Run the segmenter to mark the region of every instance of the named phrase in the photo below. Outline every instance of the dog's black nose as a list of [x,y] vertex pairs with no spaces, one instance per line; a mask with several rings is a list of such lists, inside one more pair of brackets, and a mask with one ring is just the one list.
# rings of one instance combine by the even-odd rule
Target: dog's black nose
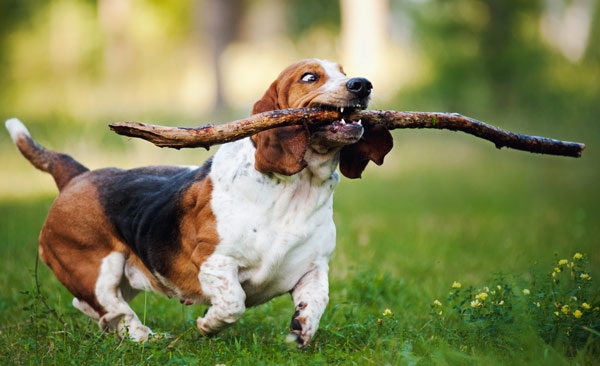
[[346,86],[347,90],[356,95],[357,97],[362,98],[367,96],[371,93],[372,85],[370,81],[364,78],[352,78],[347,82]]

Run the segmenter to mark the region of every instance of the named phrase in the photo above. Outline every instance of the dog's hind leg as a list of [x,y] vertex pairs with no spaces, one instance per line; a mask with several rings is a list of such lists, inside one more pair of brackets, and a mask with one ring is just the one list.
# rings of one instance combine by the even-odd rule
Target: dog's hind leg
[[99,325],[104,331],[111,332],[117,331],[120,336],[124,337],[128,334],[130,338],[135,341],[146,341],[152,332],[148,327],[144,326],[129,305],[127,301],[132,298],[134,294],[124,290],[122,281],[123,279],[126,259],[124,254],[117,252],[113,252],[102,260],[98,277],[95,288],[96,299],[101,306],[105,309],[106,313],[99,318]]
[[82,312],[91,318],[97,321],[100,319],[100,314],[95,310],[86,302],[77,298],[78,297],[74,297],[72,303],[74,307]]

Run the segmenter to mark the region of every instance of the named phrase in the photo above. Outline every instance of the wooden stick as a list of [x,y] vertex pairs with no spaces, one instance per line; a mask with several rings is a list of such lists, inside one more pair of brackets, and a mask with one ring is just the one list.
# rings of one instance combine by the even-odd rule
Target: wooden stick
[[[297,124],[312,126],[326,123],[343,118],[338,111],[313,108],[300,108],[270,111],[254,115],[247,118],[216,126],[210,125],[195,128],[167,127],[134,122],[120,122],[109,125],[112,130],[121,135],[141,138],[161,147],[183,148],[202,147],[207,149],[211,146],[237,140],[271,128]],[[458,114],[448,113],[386,111],[365,110],[343,117],[349,120],[362,120],[363,126],[381,124],[390,129],[415,129],[420,128],[445,129],[464,132],[493,142],[497,148],[506,147],[535,153],[579,157],[585,148],[584,143],[568,142],[535,136],[516,134]]]
[[250,136],[267,129],[297,124],[316,125],[321,124],[339,119],[340,114],[336,111],[304,108],[298,109],[287,109],[264,112],[243,119],[220,125],[207,125],[195,128],[175,127],[167,127],[135,122],[120,122],[109,125],[110,129],[119,134],[132,137],[137,137],[147,140],[160,147],[185,148],[203,147],[207,149],[211,146],[230,142]]

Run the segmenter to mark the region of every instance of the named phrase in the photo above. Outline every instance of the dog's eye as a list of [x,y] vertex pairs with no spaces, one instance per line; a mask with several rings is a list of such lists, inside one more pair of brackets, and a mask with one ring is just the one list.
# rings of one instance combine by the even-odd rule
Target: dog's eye
[[304,82],[311,83],[309,82],[314,82],[318,80],[318,76],[313,73],[306,73],[301,77],[301,81]]

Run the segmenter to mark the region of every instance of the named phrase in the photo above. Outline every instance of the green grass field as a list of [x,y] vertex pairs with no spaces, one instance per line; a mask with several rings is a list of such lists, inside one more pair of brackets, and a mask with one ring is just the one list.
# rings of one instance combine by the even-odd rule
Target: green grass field
[[[338,230],[338,246],[331,264],[330,302],[311,347],[302,351],[283,343],[294,308],[288,295],[248,311],[241,321],[212,339],[201,338],[195,330],[195,318],[201,315],[205,307],[183,307],[177,300],[150,293],[137,296],[132,307],[153,330],[173,336],[142,345],[123,341],[101,332],[71,305],[72,296],[61,286],[41,261],[37,275],[43,300],[37,294],[34,277],[37,236],[54,197],[52,181],[29,166],[9,144],[5,133],[0,132],[1,152],[9,169],[3,176],[5,188],[0,201],[0,365],[120,365],[143,364],[177,365],[336,364],[407,364],[516,364],[598,364],[600,357],[600,318],[592,308],[600,304],[597,281],[600,277],[600,155],[590,145],[579,160],[495,149],[493,145],[469,136],[433,131],[409,131],[395,134],[396,147],[382,167],[369,166],[361,181],[342,180],[335,194],[335,219]],[[138,158],[119,138],[100,135],[96,148],[58,145],[92,168],[107,165],[132,166]],[[559,258],[571,260],[575,252],[583,252],[592,281],[575,282],[574,287],[551,294],[543,289]],[[494,289],[500,282],[502,275],[506,307],[491,307],[491,298],[479,309],[467,306],[485,285]],[[148,148],[145,162],[164,152],[163,163],[188,164],[201,155],[190,151],[175,152]],[[586,287],[577,300],[570,299],[571,311],[555,315],[555,297],[571,294],[582,282]],[[454,280],[463,284],[457,297],[465,303],[452,310],[448,298]],[[584,301],[593,306],[576,319],[571,312]],[[52,146],[43,130],[32,131],[44,144]],[[102,143],[119,152],[103,156]],[[15,182],[11,172],[24,174]],[[432,304],[436,298],[443,304],[440,308]],[[39,187],[32,194],[26,186]],[[523,295],[524,288],[531,289],[531,295]],[[566,266],[559,275],[568,276]],[[77,154],[94,159],[91,163]],[[457,315],[461,306],[468,309]]]

